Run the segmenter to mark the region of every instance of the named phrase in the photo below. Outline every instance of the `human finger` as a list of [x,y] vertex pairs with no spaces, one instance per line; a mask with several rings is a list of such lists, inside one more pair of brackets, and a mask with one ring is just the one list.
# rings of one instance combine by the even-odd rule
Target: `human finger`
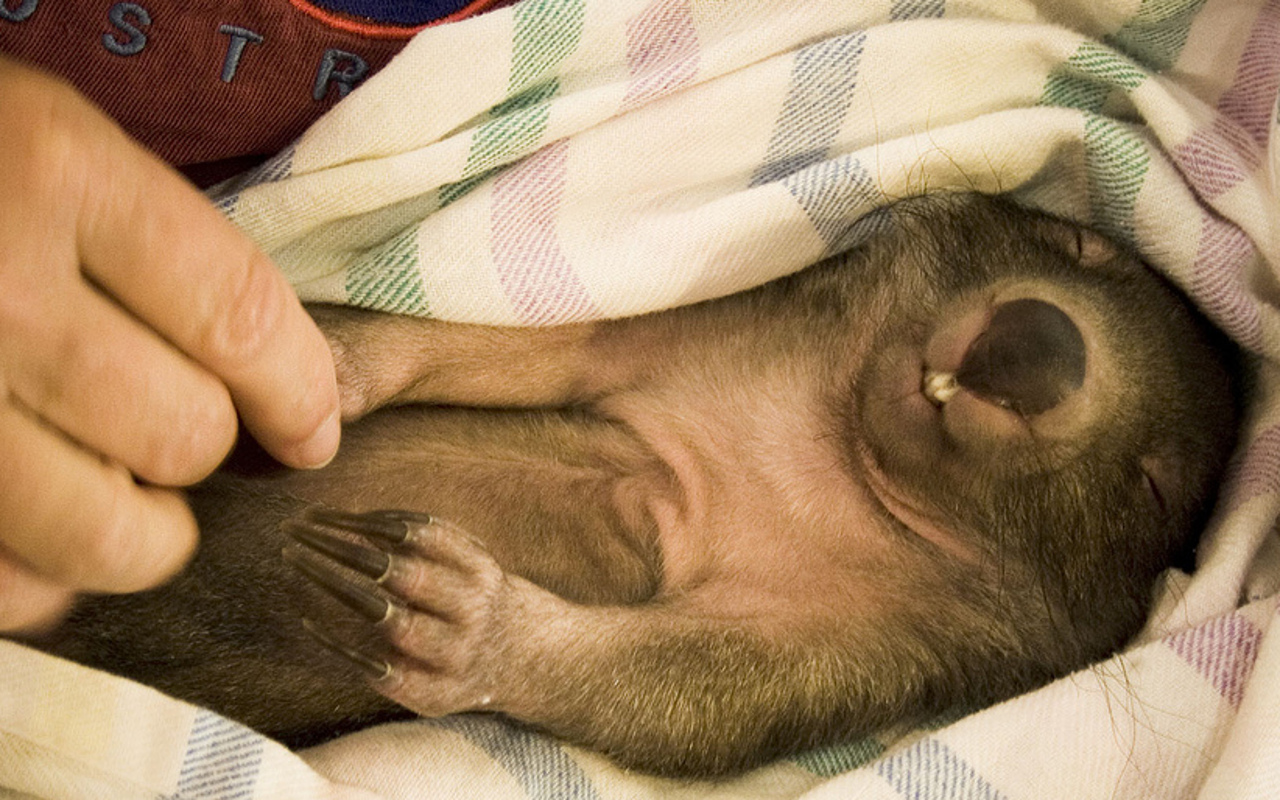
[[64,312],[29,315],[22,327],[10,319],[5,334],[25,343],[23,347],[6,355],[6,375],[11,393],[38,416],[91,450],[108,455],[139,477],[158,485],[179,486],[196,482],[212,472],[230,450],[238,432],[236,413],[226,387],[91,287],[82,284],[65,290],[59,304]]
[[293,466],[316,466],[332,457],[338,438],[338,393],[328,346],[278,270],[260,250],[187,181],[131,139],[108,118],[59,81],[2,60],[4,92],[0,92],[0,118],[14,123],[5,140],[18,157],[2,181],[26,199],[6,214],[28,211],[71,219],[76,252],[72,261],[123,307],[227,385],[247,427],[274,456]]
[[52,626],[65,615],[74,600],[75,594],[66,588],[43,579],[0,552],[0,631],[11,632],[37,632]]
[[248,429],[269,452],[292,466],[317,466],[328,461],[337,449],[339,425],[338,394],[329,347],[278,270],[258,249],[191,187],[176,180],[161,164],[151,163],[119,181],[109,196],[90,191],[81,227],[80,248],[87,273],[125,306],[227,384]]
[[0,405],[0,452],[5,453],[5,491],[0,493],[0,543],[6,555],[46,581],[80,591],[129,592],[154,586],[177,572],[191,556],[197,537],[196,521],[180,495],[174,491],[139,485],[124,467],[111,463],[77,445],[21,407],[11,403]]

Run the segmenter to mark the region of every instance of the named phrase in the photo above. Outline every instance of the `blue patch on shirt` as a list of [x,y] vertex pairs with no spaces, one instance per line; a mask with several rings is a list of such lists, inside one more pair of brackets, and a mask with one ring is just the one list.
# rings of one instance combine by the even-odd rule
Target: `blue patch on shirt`
[[388,24],[409,26],[427,23],[446,17],[472,4],[475,0],[310,0],[313,4],[326,10],[364,18]]

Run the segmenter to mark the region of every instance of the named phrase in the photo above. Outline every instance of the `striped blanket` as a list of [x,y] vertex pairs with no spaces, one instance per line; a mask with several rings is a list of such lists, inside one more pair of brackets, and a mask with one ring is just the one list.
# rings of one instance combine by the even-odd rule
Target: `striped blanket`
[[1025,696],[969,714],[801,755],[721,784],[664,781],[621,771],[600,758],[488,716],[409,722],[371,729],[298,754],[218,717],[121,680],[0,642],[0,787],[23,797],[307,798],[794,797],[1075,800],[1082,798],[1268,798],[1280,796],[1280,578],[1280,371],[1280,111],[1280,0],[526,0],[502,11],[421,33],[402,55],[265,166],[215,190],[215,201],[277,260],[304,297],[463,321],[528,325],[632,314],[735,292],[793,271],[857,242],[859,216],[898,197],[954,190],[1008,193],[1028,205],[1088,223],[1137,248],[1259,361],[1256,397],[1193,576],[1169,574],[1145,633],[1123,654]]

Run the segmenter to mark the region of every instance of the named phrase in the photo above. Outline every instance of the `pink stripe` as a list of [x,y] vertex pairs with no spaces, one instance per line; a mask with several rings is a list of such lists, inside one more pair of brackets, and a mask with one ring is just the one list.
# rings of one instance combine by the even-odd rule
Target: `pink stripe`
[[1175,150],[1174,156],[1180,168],[1190,179],[1200,194],[1211,201],[1240,183],[1260,165],[1262,153],[1248,133],[1225,117],[1220,116],[1215,119],[1211,128],[1197,132]]
[[1193,269],[1190,288],[1207,315],[1242,345],[1256,349],[1262,344],[1261,319],[1256,299],[1249,293],[1244,281],[1245,268],[1255,256],[1256,250],[1246,234],[1233,224],[1206,213],[1202,222],[1199,248]]
[[1271,0],[1261,11],[1241,57],[1234,83],[1221,97],[1218,106],[1219,111],[1244,129],[1258,145],[1265,147],[1268,140],[1271,123],[1271,116],[1277,94],[1280,90],[1280,0]]
[[495,181],[491,212],[492,239],[491,248],[499,279],[521,323],[539,325],[572,321],[598,315],[586,289],[567,260],[558,241],[556,225],[563,199],[567,175],[568,141],[560,140],[549,145],[512,168]]
[[1230,615],[1212,621],[1199,627],[1167,638],[1166,643],[1208,680],[1233,707],[1238,707],[1243,697],[1245,686],[1254,666],[1262,633],[1253,623],[1237,615]]
[[699,64],[699,44],[688,0],[656,0],[627,24],[627,53],[630,81],[623,103],[623,110],[634,108],[689,84],[696,78]]
[[1260,12],[1238,63],[1233,83],[1219,99],[1215,120],[1209,128],[1196,133],[1174,151],[1173,157],[1193,187],[1208,200],[1218,197],[1243,181],[1263,163],[1271,126],[1271,119],[1280,85],[1280,0],[1271,0]]

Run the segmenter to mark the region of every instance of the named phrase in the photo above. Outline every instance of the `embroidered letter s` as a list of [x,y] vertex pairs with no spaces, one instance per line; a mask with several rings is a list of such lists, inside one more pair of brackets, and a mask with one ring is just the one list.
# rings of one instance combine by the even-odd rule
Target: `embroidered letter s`
[[19,23],[24,21],[32,15],[37,7],[39,0],[20,0],[15,7],[11,8],[9,3],[0,0],[0,19],[6,20],[10,22]]
[[108,14],[109,19],[113,25],[127,36],[122,42],[112,34],[102,34],[102,44],[109,52],[121,56],[131,56],[140,53],[146,45],[147,39],[146,34],[139,28],[151,25],[151,16],[147,10],[138,4],[130,2],[121,2],[112,6]]

